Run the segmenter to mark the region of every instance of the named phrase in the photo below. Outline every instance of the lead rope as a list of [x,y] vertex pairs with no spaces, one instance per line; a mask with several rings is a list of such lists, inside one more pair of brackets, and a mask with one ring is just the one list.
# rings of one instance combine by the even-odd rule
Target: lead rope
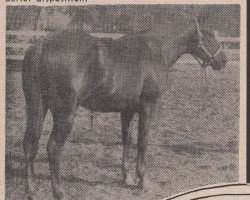
[[93,131],[94,127],[92,126],[94,126],[93,121],[94,123],[94,111],[92,110],[89,111],[90,119],[90,131]]
[[201,67],[200,70],[201,70],[200,72],[202,75],[202,77],[205,81],[204,95],[202,96],[204,97],[203,100],[203,107],[202,111],[207,105],[206,101],[207,102],[206,100],[209,99],[205,97],[208,95],[209,88],[209,84],[207,72],[206,68],[204,64],[204,63],[201,62],[198,58],[194,57],[198,62]]
[[205,91],[208,92],[209,88],[209,84],[208,79],[207,72],[206,68],[201,68],[201,71],[205,80]]
[[[200,61],[198,57],[194,56],[194,57],[198,62],[201,67],[201,73],[204,78],[205,82],[205,88],[204,93],[205,91],[204,98],[205,96],[204,100],[203,99],[204,103],[204,107],[206,107],[206,101],[205,101],[207,98],[205,97],[208,93],[209,89],[209,84],[208,79],[207,72],[206,68],[207,64],[201,61]],[[211,57],[210,53],[205,49],[207,48],[203,48],[202,42],[201,40],[202,36],[202,32],[201,32],[197,18],[195,18],[196,28],[197,28],[199,44],[206,53]]]

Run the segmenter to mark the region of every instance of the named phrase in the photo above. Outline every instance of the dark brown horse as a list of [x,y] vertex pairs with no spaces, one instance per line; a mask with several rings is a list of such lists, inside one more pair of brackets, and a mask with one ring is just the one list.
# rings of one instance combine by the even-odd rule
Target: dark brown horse
[[[151,117],[158,99],[164,91],[167,83],[166,76],[170,68],[182,55],[187,53],[202,61],[204,66],[210,65],[213,69],[218,70],[226,66],[226,57],[215,37],[211,32],[199,29],[196,24],[182,35],[166,32],[162,35],[155,35],[148,31],[127,35],[115,41],[110,39],[100,39],[78,30],[68,30],[50,35],[28,50],[23,61],[23,88],[26,100],[27,112],[27,126],[23,144],[26,162],[26,185],[30,199],[35,198],[34,162],[38,148],[38,142],[41,135],[44,119],[48,109],[52,112],[54,126],[47,147],[53,195],[57,199],[63,199],[63,192],[60,174],[60,158],[63,147],[72,129],[76,110],[80,106],[99,112],[120,112],[121,116],[123,151],[122,167],[123,177],[125,185],[143,186],[143,182],[146,147]],[[137,177],[135,181],[128,174],[126,162],[130,140],[129,127],[135,113],[139,114],[138,135],[138,151],[136,171]]]

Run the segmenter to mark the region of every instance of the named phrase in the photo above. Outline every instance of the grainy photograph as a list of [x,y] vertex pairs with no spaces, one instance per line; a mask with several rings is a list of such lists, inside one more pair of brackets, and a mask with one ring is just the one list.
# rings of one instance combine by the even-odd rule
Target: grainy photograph
[[5,178],[5,200],[29,199],[64,200],[69,199],[84,200],[115,200],[124,199],[158,200],[203,186],[225,183],[234,183],[239,181],[240,89],[240,25],[241,7],[236,4],[211,5],[193,4],[123,5],[50,6],[6,6],[6,55]]

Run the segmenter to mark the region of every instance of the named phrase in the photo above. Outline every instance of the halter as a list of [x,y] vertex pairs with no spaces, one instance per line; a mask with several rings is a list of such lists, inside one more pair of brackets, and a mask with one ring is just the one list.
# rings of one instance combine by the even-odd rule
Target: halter
[[223,50],[221,45],[219,45],[219,47],[217,51],[212,55],[204,45],[202,40],[203,34],[201,31],[201,30],[198,23],[197,18],[195,18],[195,21],[198,34],[198,43],[199,41],[198,47],[202,49],[206,54],[209,58],[209,62],[207,62],[203,61],[203,63],[200,61],[198,57],[194,56],[194,57],[198,62],[202,68],[206,68],[210,63],[210,62],[214,61],[214,58]]

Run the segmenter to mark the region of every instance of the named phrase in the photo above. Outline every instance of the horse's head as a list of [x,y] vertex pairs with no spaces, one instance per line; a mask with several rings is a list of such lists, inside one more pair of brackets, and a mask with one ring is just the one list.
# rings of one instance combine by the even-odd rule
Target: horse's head
[[214,70],[218,70],[223,69],[226,65],[227,59],[225,54],[219,42],[216,38],[213,32],[205,30],[200,29],[197,23],[196,25],[196,29],[190,38],[188,42],[188,46],[189,52],[192,56],[198,60],[202,67],[206,67],[210,65]]

